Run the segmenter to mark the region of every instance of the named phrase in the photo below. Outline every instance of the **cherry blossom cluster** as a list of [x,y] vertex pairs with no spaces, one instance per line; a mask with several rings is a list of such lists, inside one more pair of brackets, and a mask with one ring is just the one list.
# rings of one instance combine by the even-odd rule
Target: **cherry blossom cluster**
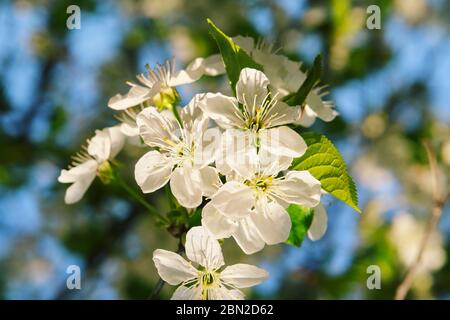
[[167,186],[178,206],[189,214],[201,209],[201,226],[190,227],[185,238],[185,258],[179,254],[159,249],[155,250],[153,259],[160,277],[169,284],[178,286],[172,299],[243,299],[244,295],[239,289],[257,285],[268,277],[268,272],[255,266],[240,264],[225,267],[219,240],[233,238],[238,247],[247,255],[263,250],[264,246],[282,243],[288,239],[292,224],[287,209],[291,203],[314,209],[314,218],[307,234],[313,240],[319,239],[326,230],[327,214],[320,202],[322,193],[321,183],[307,171],[291,170],[291,162],[306,152],[307,144],[292,126],[310,127],[317,118],[329,122],[337,116],[333,103],[324,99],[327,92],[321,87],[315,87],[308,95],[302,105],[294,106],[288,105],[284,98],[296,90],[306,78],[300,64],[274,52],[271,47],[263,43],[257,43],[251,38],[237,37],[232,39],[265,71],[243,67],[236,84],[227,94],[207,92],[195,94],[185,106],[180,105],[182,99],[176,87],[190,84],[205,76],[219,76],[226,73],[221,55],[196,59],[184,69],[178,70],[172,60],[137,76],[137,82],[128,82],[129,90],[125,95],[118,94],[110,99],[108,106],[115,111],[121,123],[98,131],[74,157],[74,161],[68,170],[62,170],[58,182],[71,184],[66,192],[65,202],[71,204],[80,200],[96,177],[106,184],[115,179],[114,159],[126,143],[138,144],[142,149],[142,156],[134,163],[134,178],[142,193],[146,195]]

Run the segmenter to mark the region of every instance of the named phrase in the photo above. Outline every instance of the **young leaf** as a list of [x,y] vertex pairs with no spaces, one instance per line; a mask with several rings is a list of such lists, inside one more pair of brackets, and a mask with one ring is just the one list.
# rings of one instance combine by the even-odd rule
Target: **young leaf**
[[302,243],[306,234],[312,223],[314,210],[313,209],[294,204],[290,204],[287,210],[289,214],[291,219],[292,225],[288,240],[287,239],[286,243],[292,245],[299,247]]
[[320,53],[315,59],[312,68],[308,71],[307,76],[305,80],[297,92],[291,94],[285,97],[284,100],[288,105],[293,106],[303,105],[308,95],[315,85],[319,82],[322,70],[322,61]]
[[258,64],[243,50],[239,46],[233,42],[231,38],[224,33],[209,19],[207,19],[209,27],[209,31],[212,36],[215,40],[219,48],[225,67],[230,83],[233,93],[235,93],[235,87],[242,69],[247,67],[262,70],[262,66]]
[[324,136],[320,134],[312,132],[302,133],[302,135],[308,147],[305,153],[302,157],[294,159],[291,166],[292,170],[307,170],[317,179],[321,182],[322,188],[340,200],[344,202],[360,213],[362,212],[358,207],[358,201],[356,187],[352,179],[347,171],[345,162],[336,147]]

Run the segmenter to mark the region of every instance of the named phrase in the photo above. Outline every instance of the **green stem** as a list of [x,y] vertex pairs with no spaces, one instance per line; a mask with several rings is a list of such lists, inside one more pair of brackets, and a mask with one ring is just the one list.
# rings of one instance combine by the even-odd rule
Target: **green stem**
[[160,293],[165,284],[165,281],[161,278],[160,277],[153,291],[149,297],[149,299],[153,300],[154,299],[159,296]]
[[158,210],[149,203],[135,190],[126,183],[123,179],[118,176],[117,175],[117,180],[120,186],[133,198],[138,201],[141,205],[145,207],[149,213],[160,219],[165,222],[169,223],[169,220],[164,216],[159,213]]

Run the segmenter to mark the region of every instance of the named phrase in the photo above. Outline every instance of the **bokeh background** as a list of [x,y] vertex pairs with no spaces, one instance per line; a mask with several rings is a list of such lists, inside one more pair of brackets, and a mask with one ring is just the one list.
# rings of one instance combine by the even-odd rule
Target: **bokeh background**
[[[181,67],[194,58],[218,52],[207,31],[206,17],[210,18],[228,34],[263,37],[289,56],[309,64],[319,52],[325,57],[325,82],[329,84],[340,115],[333,123],[316,122],[312,129],[325,133],[341,151],[357,184],[363,215],[330,197],[323,198],[330,217],[328,231],[322,240],[315,242],[306,240],[301,247],[273,246],[251,256],[242,255],[232,240],[225,244],[225,260],[231,264],[238,261],[257,264],[270,271],[270,279],[246,294],[251,298],[297,299],[390,299],[417,251],[424,225],[431,213],[432,200],[429,169],[421,140],[430,139],[438,161],[442,182],[448,179],[450,169],[450,2],[443,0],[350,1],[262,0],[239,1],[171,0],[77,1],[0,1],[0,299],[145,299],[150,295],[158,279],[151,257],[155,248],[176,250],[176,241],[165,231],[155,226],[151,217],[125,195],[96,181],[80,203],[68,207],[63,200],[66,187],[55,182],[60,170],[69,164],[70,157],[95,129],[114,124],[113,112],[106,107],[109,96],[128,90],[124,82],[143,70],[146,63],[152,66],[174,56]],[[433,234],[420,271],[408,298],[450,299],[450,209],[446,205],[437,231]],[[224,78],[203,78],[200,83],[180,88],[184,101],[200,90],[216,91],[227,87]],[[66,267],[73,263],[82,268],[82,290],[66,290]],[[367,30],[365,9],[372,4],[381,6],[382,30]],[[142,150],[129,146],[120,156],[131,183],[134,163]],[[381,290],[369,290],[366,286],[368,265],[379,265],[382,273]],[[81,7],[81,30],[68,30],[66,9],[72,3]],[[147,197],[162,210],[166,206],[162,192]],[[174,288],[165,286],[159,298],[169,298]]]

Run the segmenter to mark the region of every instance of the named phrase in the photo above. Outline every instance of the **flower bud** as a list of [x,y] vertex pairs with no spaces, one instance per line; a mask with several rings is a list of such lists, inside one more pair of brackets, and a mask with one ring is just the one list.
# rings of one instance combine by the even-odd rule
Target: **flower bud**
[[114,171],[109,161],[105,161],[98,167],[97,174],[97,175],[103,184],[108,184],[112,182],[115,178]]

